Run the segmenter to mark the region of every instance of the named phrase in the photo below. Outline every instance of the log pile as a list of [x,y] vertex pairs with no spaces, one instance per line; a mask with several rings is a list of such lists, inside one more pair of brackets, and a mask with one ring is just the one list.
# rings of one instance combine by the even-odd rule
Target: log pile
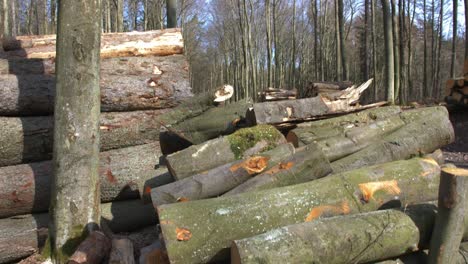
[[278,89],[269,87],[263,91],[258,93],[262,102],[271,101],[288,100],[292,100],[297,99],[297,90],[292,90]]
[[446,99],[447,103],[451,104],[467,106],[468,104],[468,60],[465,59],[463,73],[464,71],[464,76],[462,77],[447,80],[445,94],[446,92]]

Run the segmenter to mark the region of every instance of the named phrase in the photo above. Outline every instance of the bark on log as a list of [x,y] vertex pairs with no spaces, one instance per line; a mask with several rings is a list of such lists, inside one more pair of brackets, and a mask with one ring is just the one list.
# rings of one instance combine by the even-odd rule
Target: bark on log
[[[101,110],[106,112],[115,111],[126,111],[159,109],[173,107],[177,105],[185,98],[192,96],[188,74],[188,64],[183,55],[176,55],[165,57],[150,57],[118,58],[103,60],[100,77],[101,97]],[[9,74],[0,76],[0,83],[2,87],[2,97],[0,105],[0,114],[9,116],[46,115],[52,113],[55,94],[55,77],[51,75],[35,74],[18,75]],[[35,70],[35,66],[27,69]]]
[[109,259],[109,264],[133,264],[135,263],[134,252],[133,244],[131,240],[124,238],[120,239],[112,239],[112,247]]
[[295,100],[282,101],[258,103],[254,104],[252,108],[247,112],[246,116],[248,124],[276,124],[295,121],[302,121],[316,117],[338,113],[353,111],[354,107],[352,105],[359,101],[360,96],[364,90],[368,88],[372,81],[372,79],[358,87],[352,87],[341,92],[341,93],[338,99],[329,99],[319,95],[315,97]]
[[[184,49],[181,29],[173,28],[175,29],[170,29],[140,32],[114,33],[102,35],[101,44],[101,58],[140,56],[148,56],[152,55],[163,56],[178,54],[182,54]],[[8,58],[20,57],[27,58],[38,58],[42,59],[47,58],[55,58],[55,45],[44,45],[46,46],[24,47],[10,51],[6,51],[5,54]]]
[[208,141],[202,144],[192,146],[188,148],[170,155],[166,157],[167,166],[171,174],[175,179],[180,180],[196,174],[225,164],[237,160],[271,149],[281,144],[286,143],[284,136],[277,130],[273,127],[268,125],[260,125],[255,127],[241,129],[230,135]]
[[110,239],[103,233],[99,231],[93,231],[87,236],[85,240],[81,242],[76,250],[73,254],[68,261],[69,264],[97,264],[101,263],[104,259],[108,257],[112,245]]
[[319,93],[328,92],[336,92],[350,87],[354,84],[348,81],[344,81],[346,82],[309,82],[308,84],[303,91],[300,98],[314,97],[318,95]]
[[[45,243],[48,233],[47,228],[48,226],[49,214],[35,214],[33,215],[22,215],[4,219],[0,219],[0,248],[0,263],[7,263],[24,258],[38,251]],[[152,205],[143,205],[140,200],[130,200],[117,202],[101,204],[101,222],[105,222],[113,232],[129,232],[146,226],[153,225],[157,223],[156,213]]]
[[[159,162],[160,155],[159,148],[159,143],[154,143],[114,150],[100,153],[99,169],[100,179],[101,201],[106,202],[117,200],[137,199],[143,196],[144,192],[144,188],[150,186],[155,176],[164,172],[164,169],[158,170],[155,169]],[[52,169],[52,165],[50,161],[5,167],[0,167],[0,218],[24,214],[45,212],[49,209],[50,193],[50,188],[53,177]]]
[[21,49],[42,46],[56,45],[56,35],[32,35],[28,36],[18,36],[11,38],[5,38],[2,40],[2,44],[3,48],[5,51]]
[[323,219],[291,225],[269,231],[263,234],[240,240],[234,240],[231,249],[231,263],[298,263],[326,263],[330,264],[353,263],[366,263],[398,256],[416,251],[420,248],[424,248],[429,242],[436,213],[436,206],[420,205],[407,208],[403,212],[399,210],[386,210],[361,214]]
[[174,203],[180,200],[196,200],[213,197],[223,194],[258,174],[271,168],[277,164],[282,160],[294,154],[295,148],[289,143],[280,145],[272,150],[247,158],[241,161],[235,161],[175,182],[152,189],[151,194],[151,199],[155,208],[163,204]]
[[[414,110],[401,113],[402,120],[407,124],[405,126],[391,134],[359,151],[332,163],[332,168],[334,172],[339,172],[385,162],[389,162],[393,160],[405,159],[430,153],[454,141],[454,131],[449,119],[447,111],[445,107],[431,107],[425,108],[422,111]],[[413,114],[417,111],[418,114]]]
[[447,166],[441,169],[441,175],[439,191],[438,206],[438,212],[432,236],[429,253],[429,263],[454,263],[463,237],[463,233],[468,230],[464,223],[464,219],[468,217],[468,170],[454,167],[455,166]]
[[297,184],[310,181],[321,178],[332,172],[329,162],[325,155],[319,147],[312,145],[305,147],[288,158],[282,160],[279,164],[255,177],[250,179],[223,195],[226,196],[242,193],[269,189]]
[[269,101],[290,100],[298,99],[297,98],[297,91],[296,89],[292,90],[278,89],[273,88],[269,88],[259,93],[257,93],[261,96],[261,100],[262,102]]
[[[229,256],[229,248],[232,240],[246,238],[276,228],[287,225],[304,222],[306,218],[312,219],[322,217],[365,212],[434,200],[436,199],[440,169],[434,160],[415,159],[393,162],[328,176],[314,181],[296,185],[257,192],[252,192],[231,196],[181,203],[168,204],[158,207],[158,213],[163,234],[171,263],[203,263],[211,261],[226,260]],[[191,234],[191,238],[185,241],[177,241],[177,229],[180,233]]]
[[173,126],[167,131],[161,132],[160,139],[163,154],[167,155],[183,149],[193,144],[200,144],[208,140],[213,139],[222,135],[227,135],[232,133],[241,126],[246,111],[250,105],[249,101],[242,100],[234,103],[209,109],[202,114],[193,118],[188,119]]

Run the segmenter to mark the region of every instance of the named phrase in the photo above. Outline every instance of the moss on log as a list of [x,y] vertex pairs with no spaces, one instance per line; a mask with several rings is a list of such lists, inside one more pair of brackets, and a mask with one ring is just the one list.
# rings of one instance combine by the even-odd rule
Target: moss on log
[[85,240],[80,243],[76,250],[70,258],[67,263],[72,264],[88,264],[101,263],[104,259],[108,258],[112,245],[111,241],[105,234],[100,231],[93,231],[87,236]]
[[292,185],[301,183],[321,178],[332,172],[330,164],[328,160],[320,148],[313,145],[310,145],[292,155],[287,158],[283,159],[280,163],[266,171],[246,181],[225,194],[224,196],[234,195],[239,193],[256,191]]
[[194,175],[200,172],[205,171],[248,156],[268,150],[272,149],[278,145],[286,143],[284,136],[277,130],[273,127],[268,125],[261,125],[253,127],[241,129],[230,135],[208,141],[198,145],[193,145],[188,148],[169,155],[166,158],[168,168],[174,178],[178,180]]
[[277,164],[282,160],[292,155],[295,151],[294,147],[289,144],[282,144],[271,150],[253,156],[240,161],[235,161],[172,183],[152,189],[151,194],[151,199],[155,207],[159,206],[163,204],[174,203],[181,199],[196,200],[218,196],[230,190],[258,174],[271,168]]
[[[382,208],[397,207],[436,199],[439,179],[440,169],[434,160],[416,158],[411,160],[397,161],[328,176],[321,179],[301,184],[257,192],[250,192],[237,195],[196,201],[163,205],[157,208],[162,231],[171,263],[202,263],[212,261],[226,260],[229,256],[228,249],[232,240],[246,238],[283,226],[303,222],[307,219],[312,219],[347,214],[372,211]],[[176,229],[187,229],[192,237],[186,241],[178,241]]]

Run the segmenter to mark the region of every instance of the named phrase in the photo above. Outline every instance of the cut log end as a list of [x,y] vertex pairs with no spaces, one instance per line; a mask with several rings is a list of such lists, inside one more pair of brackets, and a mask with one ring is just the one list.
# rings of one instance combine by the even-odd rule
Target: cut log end
[[240,264],[242,263],[240,254],[239,250],[235,241],[233,241],[231,245],[231,264]]
[[442,172],[458,177],[468,177],[468,169],[459,168],[455,167],[444,167],[443,169],[442,167]]

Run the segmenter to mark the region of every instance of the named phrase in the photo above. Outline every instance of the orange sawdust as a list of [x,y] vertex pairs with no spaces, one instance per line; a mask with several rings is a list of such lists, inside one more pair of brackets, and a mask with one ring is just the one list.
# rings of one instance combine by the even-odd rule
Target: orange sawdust
[[260,173],[268,166],[269,157],[259,156],[253,156],[243,161],[232,166],[231,165],[230,171],[233,172],[237,171],[240,167],[246,170],[249,175]]
[[188,229],[184,228],[176,228],[176,237],[178,241],[187,241],[191,239],[192,235],[190,231]]
[[320,217],[321,216],[325,214],[338,215],[350,214],[350,210],[349,205],[347,201],[344,201],[337,205],[323,205],[312,208],[312,209],[308,215],[305,220],[305,222],[309,222]]
[[190,200],[188,198],[184,197],[180,197],[178,198],[177,198],[176,202],[187,202]]
[[370,199],[373,199],[373,197],[376,192],[381,190],[393,195],[397,195],[401,193],[401,189],[399,188],[398,183],[396,180],[386,181],[373,182],[363,183],[358,185],[360,190],[361,190],[363,200],[368,203]]

